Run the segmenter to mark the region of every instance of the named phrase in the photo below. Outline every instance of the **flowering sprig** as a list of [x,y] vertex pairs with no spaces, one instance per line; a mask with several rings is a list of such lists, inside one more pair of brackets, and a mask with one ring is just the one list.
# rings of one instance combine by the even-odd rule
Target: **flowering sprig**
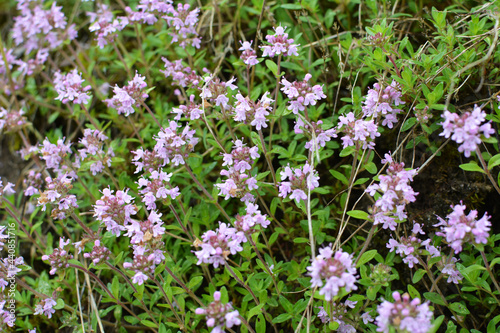
[[14,186],[15,185],[9,182],[7,182],[4,186],[3,182],[0,176],[0,196],[3,195],[10,195],[15,193]]
[[149,95],[145,91],[147,84],[145,81],[145,77],[140,75],[137,72],[132,81],[128,81],[128,85],[121,88],[116,85],[113,90],[114,96],[110,99],[105,100],[108,106],[117,109],[118,114],[123,114],[127,116],[135,112],[133,107],[140,107],[141,105]]
[[312,75],[308,73],[305,76],[303,81],[298,81],[290,82],[283,77],[281,83],[283,86],[281,89],[287,96],[290,100],[289,103],[288,110],[291,110],[294,114],[298,114],[299,111],[304,111],[308,105],[316,105],[318,101],[327,97],[323,91],[323,86],[317,85],[311,86],[308,81],[312,78]]
[[164,74],[166,78],[171,77],[173,81],[172,85],[176,84],[177,85],[183,87],[197,87],[202,80],[200,76],[196,74],[196,72],[189,67],[183,65],[181,59],[170,62],[166,57],[161,57],[165,64],[165,70],[159,70]]
[[310,124],[305,124],[301,117],[298,117],[293,129],[296,134],[302,134],[310,140],[305,144],[305,148],[310,150],[311,152],[315,152],[326,145],[326,142],[331,141],[332,138],[337,138],[337,136],[335,128],[325,130],[320,126],[324,123],[320,120],[316,122],[310,122]]
[[173,32],[169,33],[172,38],[172,42],[179,42],[180,47],[185,48],[189,44],[194,47],[199,49],[201,45],[201,39],[196,30],[196,26],[198,22],[199,8],[190,10],[190,4],[183,4],[179,3],[176,8],[172,6],[168,14],[162,17],[167,21],[169,26],[173,28]]
[[27,120],[24,114],[25,114],[24,110],[11,110],[9,111],[0,106],[0,132],[15,132],[27,124]]
[[138,180],[138,184],[141,189],[140,192],[143,198],[143,202],[145,203],[148,210],[156,209],[156,200],[165,200],[169,197],[173,199],[180,195],[178,186],[173,187],[169,184],[172,173],[168,174],[163,171],[157,171],[155,170],[150,173],[149,180],[143,177]]
[[215,291],[213,296],[215,300],[209,304],[206,308],[197,308],[195,311],[196,314],[201,315],[205,315],[207,320],[207,326],[213,329],[210,331],[213,333],[222,333],[224,332],[223,328],[226,327],[230,328],[236,325],[240,325],[241,322],[238,310],[233,310],[231,303],[222,304],[221,300],[221,294],[219,291]]
[[200,94],[200,97],[206,100],[212,104],[212,105],[219,106],[223,112],[231,110],[232,106],[228,104],[229,100],[228,93],[229,93],[228,89],[235,91],[238,87],[233,83],[237,80],[234,77],[229,80],[225,82],[220,80],[219,78],[212,75],[208,75],[203,78],[204,84]]
[[484,214],[482,218],[478,220],[478,210],[471,210],[468,215],[465,215],[466,206],[462,204],[452,206],[453,212],[446,216],[446,220],[438,216],[437,217],[440,222],[434,226],[440,226],[442,231],[435,233],[439,236],[443,236],[456,254],[461,253],[463,243],[486,244],[491,225],[490,218],[487,214]]
[[343,143],[343,148],[350,146],[355,146],[359,145],[362,149],[374,149],[375,145],[374,139],[381,135],[378,131],[378,127],[373,119],[369,120],[357,119],[352,111],[345,116],[339,116],[339,123],[337,132],[343,132],[345,135],[341,139]]
[[427,333],[431,327],[432,312],[430,310],[427,302],[421,304],[420,299],[416,298],[410,301],[410,296],[406,293],[401,296],[399,292],[394,292],[392,295],[395,301],[394,304],[386,300],[377,308],[378,314],[376,318],[377,327],[377,332],[389,333],[393,329],[402,332]]
[[257,55],[255,51],[251,46],[253,41],[247,42],[249,41],[243,41],[245,42],[240,41],[241,46],[238,50],[243,52],[240,56],[240,57],[247,66],[247,68],[255,65],[259,63],[257,59]]
[[127,230],[125,227],[132,222],[131,216],[136,214],[138,210],[134,204],[131,196],[127,194],[128,189],[117,191],[115,196],[110,188],[105,188],[102,192],[102,196],[100,200],[97,200],[95,205],[93,206],[94,210],[94,216],[98,220],[105,224],[108,231],[117,236],[121,235],[121,231]]
[[96,32],[96,40],[98,45],[101,49],[108,44],[113,42],[116,37],[118,36],[118,32],[124,29],[129,23],[128,17],[121,16],[114,19],[113,13],[109,9],[107,5],[102,4],[98,4],[97,7],[98,8],[96,12],[88,12],[87,14],[90,19],[91,23],[89,30],[92,32]]
[[471,153],[476,150],[477,146],[482,142],[481,135],[488,138],[495,133],[495,132],[491,125],[491,122],[484,123],[486,117],[486,113],[479,107],[476,104],[472,112],[465,112],[460,117],[457,113],[452,113],[445,109],[443,116],[446,120],[441,124],[443,127],[443,132],[439,134],[446,138],[450,138],[454,141],[459,144],[458,151],[464,153],[465,157],[470,157]]
[[48,318],[50,319],[55,312],[54,306],[56,306],[57,302],[52,298],[48,297],[40,301],[35,307],[34,315],[44,315]]
[[331,317],[322,306],[318,307],[321,309],[317,315],[319,319],[320,319],[322,323],[328,323],[332,321],[339,324],[337,331],[345,333],[355,333],[356,329],[351,325],[344,320],[344,316],[348,313],[348,309],[351,308],[351,309],[355,308],[357,301],[351,301],[347,300],[343,303],[331,303]]
[[369,89],[362,109],[365,117],[373,117],[374,119],[378,119],[383,116],[382,125],[391,128],[398,122],[397,115],[403,111],[395,107],[406,104],[401,100],[402,94],[399,85],[395,80],[389,85],[384,88],[377,83],[375,83],[373,89]]
[[69,238],[66,242],[64,238],[59,238],[59,247],[54,249],[50,255],[43,255],[41,260],[49,261],[51,267],[50,274],[53,275],[59,270],[69,267],[69,260],[73,259],[73,255],[67,252],[64,248],[70,243]]
[[292,169],[288,164],[281,172],[281,181],[279,184],[279,197],[288,197],[293,200],[298,204],[300,200],[307,200],[307,195],[306,193],[309,189],[310,191],[319,186],[319,177],[317,171],[306,162],[304,166]]
[[284,55],[289,56],[293,55],[298,56],[297,47],[298,49],[299,44],[294,44],[294,39],[288,38],[288,34],[285,31],[286,27],[279,26],[272,29],[276,30],[274,35],[266,35],[266,40],[270,45],[266,45],[259,47],[262,49],[264,58],[267,56],[272,57],[283,54]]
[[163,128],[154,139],[156,140],[156,144],[154,150],[157,156],[163,159],[163,166],[172,163],[176,166],[185,164],[185,160],[194,149],[194,146],[198,143],[199,139],[193,135],[197,131],[189,129],[191,128],[187,124],[179,134],[178,130],[182,126],[175,121],[171,121],[168,127]]
[[197,251],[193,251],[198,259],[197,265],[204,263],[211,264],[216,268],[220,265],[225,265],[227,259],[230,254],[235,254],[243,250],[241,243],[247,240],[243,232],[239,231],[235,228],[229,227],[224,223],[219,222],[219,227],[214,231],[210,230],[204,233],[202,237],[202,241],[198,240],[193,244],[197,247],[201,247],[201,250]]
[[105,153],[103,147],[104,142],[109,138],[101,132],[97,130],[85,129],[84,133],[84,137],[80,139],[80,144],[84,146],[84,148],[78,150],[79,154],[78,162],[77,160],[76,164],[79,165],[83,161],[87,161],[91,162],[90,169],[91,172],[94,176],[98,173],[102,172],[107,164],[108,168],[111,166],[112,158],[114,154],[112,147],[109,147]]
[[235,113],[234,120],[242,122],[255,126],[257,130],[261,130],[263,128],[267,128],[267,117],[272,111],[272,103],[275,101],[268,97],[269,92],[266,92],[261,98],[258,102],[251,101],[248,97],[244,98],[239,92],[236,96],[237,101],[234,108]]
[[224,196],[226,200],[230,198],[241,198],[241,201],[248,202],[252,202],[256,199],[250,192],[258,187],[256,178],[250,175],[250,171],[255,160],[259,158],[258,147],[255,146],[251,148],[245,146],[241,140],[236,140],[234,143],[234,147],[231,153],[223,154],[223,166],[227,166],[227,170],[221,170],[221,175],[227,177],[222,183],[214,185],[220,189],[219,195]]
[[326,247],[319,250],[319,255],[312,260],[311,266],[307,267],[307,269],[310,273],[312,287],[322,287],[319,292],[320,295],[324,295],[326,301],[329,301],[339,293],[340,288],[344,288],[348,292],[358,289],[355,283],[356,281],[356,270],[353,263],[351,255],[341,250],[338,251],[334,254],[331,247]]
[[63,171],[65,166],[62,165],[63,160],[67,155],[71,154],[70,143],[64,144],[65,138],[58,139],[56,144],[51,143],[46,137],[39,150],[41,157],[45,162],[48,169],[51,169],[57,172]]
[[74,104],[87,104],[90,98],[88,91],[92,88],[90,85],[83,87],[82,84],[84,81],[82,78],[80,73],[78,73],[77,69],[74,69],[68,73],[63,75],[59,71],[54,74],[54,87],[58,95],[55,99],[63,102],[61,103],[66,103],[71,100]]
[[130,22],[138,22],[145,23],[151,25],[157,22],[159,18],[168,13],[172,12],[173,8],[172,1],[168,0],[161,1],[141,0],[134,11],[128,6],[124,9],[127,13]]
[[99,239],[95,240],[94,245],[91,252],[85,253],[82,255],[86,258],[90,259],[92,262],[94,266],[96,266],[110,259],[111,253],[111,251],[106,247],[102,245],[101,246],[101,242]]
[[195,95],[191,95],[190,98],[189,103],[186,105],[182,105],[177,108],[172,108],[172,113],[175,113],[176,115],[174,119],[178,121],[181,120],[182,115],[183,116],[191,120],[195,120],[200,118],[203,113],[203,109],[201,105],[194,103]]
[[372,196],[379,192],[383,195],[378,198],[371,211],[374,224],[382,224],[383,228],[388,229],[395,230],[398,221],[403,221],[407,216],[405,212],[406,204],[416,201],[416,196],[418,193],[414,191],[410,185],[410,182],[413,181],[413,177],[417,174],[417,170],[404,170],[404,163],[398,163],[394,162],[390,154],[385,154],[385,158],[381,162],[390,164],[387,170],[387,175],[379,175],[380,183],[371,185],[365,190]]
[[42,211],[46,211],[46,203],[58,204],[52,209],[51,216],[55,219],[63,219],[72,213],[75,208],[78,208],[77,200],[75,195],[68,193],[74,187],[71,183],[73,179],[66,174],[62,174],[55,178],[48,177],[45,179],[46,187],[44,192],[40,193],[38,200],[38,206],[42,206]]
[[255,231],[255,227],[259,224],[262,228],[266,228],[270,225],[270,221],[267,219],[267,215],[262,215],[257,205],[249,202],[246,202],[246,215],[237,215],[234,223],[235,227],[238,231],[242,231],[246,235],[250,235]]

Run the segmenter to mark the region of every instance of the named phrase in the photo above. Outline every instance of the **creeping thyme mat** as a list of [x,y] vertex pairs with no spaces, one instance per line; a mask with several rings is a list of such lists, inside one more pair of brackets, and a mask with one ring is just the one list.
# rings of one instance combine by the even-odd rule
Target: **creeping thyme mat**
[[256,0],[246,1],[94,0],[13,0],[0,3],[2,17],[0,47],[0,127],[2,150],[0,166],[16,164],[19,168],[0,168],[0,332],[298,332],[390,332],[413,333],[442,332],[497,332],[500,328],[499,248],[500,220],[500,148],[499,144],[500,102],[500,1],[427,1],[276,1]]

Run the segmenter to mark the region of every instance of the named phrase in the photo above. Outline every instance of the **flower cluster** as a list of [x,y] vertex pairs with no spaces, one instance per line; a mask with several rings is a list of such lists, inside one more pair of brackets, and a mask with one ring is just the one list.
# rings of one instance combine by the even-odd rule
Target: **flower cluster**
[[391,238],[387,245],[391,252],[396,251],[396,253],[401,255],[403,259],[403,262],[407,264],[412,269],[414,265],[419,263],[418,257],[424,254],[422,249],[420,249],[421,246],[425,246],[425,250],[433,257],[440,257],[442,254],[437,248],[430,244],[430,239],[423,241],[416,237],[419,234],[425,235],[424,231],[421,228],[420,224],[415,223],[410,237],[401,237],[400,242],[398,242]]
[[170,62],[166,57],[161,57],[165,64],[165,70],[159,70],[164,74],[166,78],[172,77],[173,83],[179,86],[184,87],[196,87],[203,80],[197,73],[189,67],[185,67],[182,63],[181,59]]
[[311,266],[306,268],[310,272],[312,287],[322,287],[319,294],[325,296],[325,300],[329,301],[339,293],[340,288],[344,287],[347,292],[358,289],[357,288],[354,283],[356,282],[356,270],[352,260],[352,256],[347,253],[340,250],[334,254],[331,247],[326,247],[319,250],[319,254],[316,258],[312,260]]
[[69,154],[71,154],[71,148],[70,150],[71,143],[65,144],[65,138],[57,140],[57,144],[53,144],[46,138],[40,146],[40,150],[41,158],[45,161],[47,169],[51,169],[57,172],[64,170],[64,166],[61,165],[65,157]]
[[58,95],[55,100],[60,100],[64,103],[71,101],[75,104],[87,104],[90,98],[88,92],[92,87],[89,85],[82,87],[83,80],[77,70],[76,68],[63,76],[59,71],[55,73],[54,82],[54,87]]
[[389,333],[391,328],[401,332],[424,333],[428,332],[431,327],[432,312],[429,309],[428,302],[421,304],[420,299],[416,298],[410,301],[409,295],[405,293],[401,296],[399,292],[394,292],[392,295],[395,301],[394,304],[386,300],[377,308],[378,314],[376,318],[377,326],[377,332]]
[[196,27],[198,20],[199,8],[190,11],[190,4],[183,4],[179,3],[176,11],[175,7],[172,7],[169,13],[163,17],[167,22],[169,26],[174,28],[174,31],[169,34],[172,36],[172,42],[180,42],[179,44],[183,49],[189,44],[196,48],[200,48],[201,44],[201,39],[196,31]]
[[23,109],[17,111],[13,110],[8,111],[2,107],[0,107],[0,131],[10,132],[14,132],[18,130],[27,123],[26,117],[24,115],[25,113]]
[[[9,280],[10,280],[23,270],[19,266],[24,266],[24,257],[18,257],[16,258],[12,257],[8,257],[0,259],[0,288],[4,291],[9,284]],[[0,302],[3,295],[0,293]],[[2,238],[9,238],[7,236]],[[0,313],[1,315],[1,310]],[[0,327],[1,329],[1,324]]]
[[305,124],[301,117],[298,117],[294,127],[294,132],[297,134],[302,134],[310,140],[305,144],[305,148],[310,150],[311,152],[315,152],[326,145],[326,142],[331,141],[332,138],[338,137],[334,128],[325,130],[320,126],[324,123],[320,120],[316,122],[312,122]]
[[306,162],[305,166],[292,169],[288,164],[281,172],[281,181],[279,184],[279,197],[288,197],[292,200],[295,200],[298,205],[300,200],[307,200],[307,196],[306,192],[319,186],[319,177],[315,169]]
[[466,206],[462,204],[452,206],[453,212],[448,215],[445,220],[438,216],[437,217],[440,222],[434,226],[441,226],[441,232],[435,233],[439,236],[443,236],[449,244],[456,254],[462,251],[462,245],[465,243],[486,244],[491,224],[489,220],[490,217],[486,213],[481,219],[477,220],[478,214],[478,210],[471,210],[468,215],[465,215]]
[[258,149],[257,145],[251,148],[244,145],[241,140],[237,140],[232,143],[234,143],[234,147],[231,153],[223,154],[224,165],[229,169],[225,170],[221,170],[221,175],[227,177],[222,183],[214,185],[220,189],[219,195],[224,196],[226,200],[230,198],[241,198],[241,201],[247,202],[254,201],[254,196],[249,192],[258,188],[256,178],[250,175],[250,171],[255,160],[259,158]]
[[190,97],[189,104],[185,105],[182,105],[177,108],[172,108],[172,113],[175,113],[176,115],[174,119],[178,121],[180,120],[182,116],[191,120],[195,120],[200,118],[203,113],[202,106],[194,103],[194,99],[195,97],[196,96],[192,95]]
[[163,222],[161,219],[162,214],[160,214],[153,210],[149,214],[148,219],[143,221],[132,220],[130,224],[126,226],[127,232],[125,236],[130,238],[131,244],[139,244],[147,242],[152,238],[160,238],[165,233],[165,229],[163,226]]
[[14,186],[15,185],[9,182],[8,182],[4,185],[0,177],[0,196],[3,195],[10,195],[15,193]]
[[145,187],[139,191],[143,197],[143,201],[146,205],[147,210],[152,210],[156,208],[155,200],[164,200],[168,197],[174,199],[180,195],[178,186],[172,187],[170,184],[171,173],[169,174],[163,171],[157,171],[155,170],[150,173],[149,180],[143,177],[138,180],[139,188]]
[[50,319],[55,312],[54,306],[56,306],[57,302],[52,298],[49,297],[45,299],[40,301],[35,307],[34,315],[42,315],[42,314],[46,316]]
[[56,178],[47,177],[45,180],[46,184],[46,188],[44,192],[40,193],[40,197],[38,199],[38,206],[43,206],[41,211],[46,211],[46,203],[57,203],[57,207],[52,210],[51,215],[54,219],[65,219],[74,209],[78,207],[76,196],[68,193],[72,188],[72,178],[66,174],[62,174]]
[[196,240],[194,245],[202,249],[198,251],[193,251],[198,259],[197,265],[203,263],[211,264],[216,268],[220,265],[225,265],[227,259],[230,253],[233,255],[243,250],[241,243],[247,240],[243,232],[239,231],[235,228],[229,227],[224,223],[219,222],[219,227],[214,231],[210,230],[204,233],[202,237],[202,241]]
[[286,27],[279,26],[275,28],[274,27],[275,33],[274,35],[266,35],[266,40],[270,45],[260,46],[263,51],[263,56],[265,57],[267,56],[272,57],[283,54],[284,55],[289,56],[293,55],[298,56],[297,47],[300,45],[294,44],[294,39],[288,38],[288,34],[284,32]]
[[272,104],[274,100],[268,97],[268,92],[266,92],[257,103],[252,101],[248,98],[244,98],[239,92],[236,96],[237,101],[234,109],[235,113],[234,120],[237,121],[243,122],[246,124],[250,123],[250,125],[255,126],[257,130],[261,130],[263,128],[267,128],[266,120],[267,121],[266,115],[267,117],[272,110]]
[[132,222],[131,216],[137,213],[138,209],[134,204],[131,196],[127,194],[128,189],[122,191],[118,190],[114,196],[113,191],[107,188],[102,191],[102,196],[100,200],[97,200],[94,206],[94,216],[98,220],[105,224],[108,231],[117,236],[121,235],[121,231],[126,230],[125,226]]
[[163,159],[158,156],[155,151],[144,150],[142,147],[130,152],[135,155],[133,159],[132,158],[132,162],[136,167],[135,173],[138,173],[144,170],[148,172],[152,172],[154,170],[159,170],[164,164]]
[[298,114],[299,111],[304,111],[307,106],[312,105],[316,105],[319,100],[326,98],[326,96],[323,91],[323,86],[317,85],[311,86],[308,81],[311,79],[312,75],[308,73],[305,76],[303,81],[298,81],[290,82],[284,78],[282,79],[281,83],[283,86],[281,89],[287,96],[290,100],[289,103],[288,110],[291,110],[294,114]]
[[72,40],[76,38],[77,34],[74,24],[67,26],[66,18],[62,10],[62,6],[57,6],[55,1],[50,8],[44,9],[43,4],[31,1],[18,1],[17,8],[22,14],[14,18],[15,23],[12,29],[12,37],[16,45],[24,45],[27,54],[34,50],[47,48],[54,49],[61,45],[67,39]]
[[339,116],[338,132],[343,132],[345,135],[341,139],[343,143],[343,148],[350,146],[359,146],[363,149],[374,149],[375,145],[374,139],[380,135],[377,125],[372,118],[371,120],[356,119],[354,113],[350,112],[345,116]]
[[134,107],[140,107],[141,105],[149,95],[144,91],[147,86],[145,81],[145,77],[140,75],[137,72],[132,81],[128,81],[128,85],[121,88],[116,85],[113,90],[114,96],[110,99],[105,100],[108,106],[117,109],[118,114],[122,113],[126,116],[134,112]]
[[70,243],[69,239],[65,241],[64,238],[59,238],[59,247],[53,250],[52,254],[48,255],[43,255],[42,258],[43,261],[49,261],[51,266],[50,274],[53,275],[55,274],[57,270],[63,269],[69,267],[69,260],[73,259],[73,255],[67,252],[64,248]]
[[[448,276],[447,283],[451,283],[452,282],[455,284],[459,284],[460,281],[463,280],[463,275],[458,271],[456,267],[456,262],[459,260],[454,257],[452,257],[449,263],[442,265],[441,272],[446,276]],[[441,262],[438,262],[438,268],[439,266]]]
[[394,124],[398,122],[397,115],[403,111],[395,107],[406,103],[401,100],[402,95],[398,83],[394,80],[390,85],[384,88],[377,83],[375,83],[373,89],[369,89],[362,109],[365,117],[372,117],[377,120],[381,114],[383,117],[382,125],[392,129]]
[[76,164],[79,165],[81,161],[86,160],[91,161],[90,170],[94,176],[98,173],[102,172],[106,164],[109,168],[111,165],[111,159],[114,155],[113,149],[109,147],[106,153],[103,149],[103,143],[109,138],[101,132],[97,130],[85,129],[83,138],[81,138],[80,143],[85,147],[78,150],[79,154],[79,158]]
[[176,166],[181,164],[185,164],[185,160],[194,149],[194,146],[198,143],[199,139],[193,136],[196,131],[190,129],[189,125],[185,126],[182,132],[178,133],[178,129],[182,126],[175,121],[171,121],[168,127],[163,128],[154,139],[156,140],[156,144],[154,150],[157,156],[163,159],[163,166],[166,164],[172,163]]
[[382,163],[390,163],[387,171],[387,175],[379,175],[380,183],[370,185],[366,190],[371,196],[375,196],[379,192],[383,193],[377,200],[371,212],[375,224],[382,224],[384,229],[389,229],[394,230],[397,224],[396,220],[402,221],[407,217],[405,210],[406,204],[412,202],[416,201],[416,193],[409,184],[413,179],[418,170],[404,170],[404,163],[398,163],[394,162],[389,154],[385,154],[385,159],[382,160]]
[[481,143],[481,134],[488,138],[495,132],[491,125],[491,122],[489,122],[482,124],[485,120],[487,114],[479,108],[476,104],[472,112],[466,112],[460,116],[457,114],[445,110],[443,115],[446,120],[441,124],[443,127],[443,132],[439,134],[446,138],[450,138],[454,141],[459,144],[458,151],[463,152],[466,157],[470,157],[471,153],[476,150],[477,145]]
[[253,66],[259,63],[257,59],[257,55],[255,51],[251,46],[253,41],[247,42],[248,41],[242,42],[240,40],[240,44],[242,44],[241,48],[237,49],[240,51],[243,51],[240,57],[247,66],[248,67]]
[[89,253],[84,253],[83,257],[90,259],[94,265],[98,265],[103,262],[109,260],[111,253],[109,249],[101,244],[101,241],[97,239],[96,241],[95,239],[94,245],[91,252]]
[[249,202],[246,202],[246,215],[237,215],[236,220],[234,224],[237,230],[242,232],[246,235],[252,234],[254,232],[257,225],[261,225],[263,228],[267,228],[270,224],[270,222],[267,218],[267,215],[262,215],[257,205]]
[[228,104],[229,100],[228,93],[228,88],[232,90],[237,89],[237,86],[233,84],[235,82],[235,78],[231,78],[229,81],[225,82],[221,81],[218,77],[213,77],[213,75],[209,75],[204,78],[205,83],[202,89],[200,95],[201,98],[209,101],[213,105],[220,106],[223,112],[232,108],[233,107]]
[[226,332],[222,329],[226,327],[230,328],[236,325],[240,325],[241,323],[239,312],[237,310],[233,310],[231,303],[222,304],[220,300],[221,298],[221,294],[219,291],[215,291],[213,296],[215,300],[205,308],[197,308],[195,311],[196,314],[201,315],[205,315],[207,320],[207,326],[213,328],[211,331],[213,333],[221,333]]
[[95,39],[98,45],[101,49],[109,43],[112,43],[117,36],[117,32],[123,30],[129,23],[128,17],[120,17],[114,18],[113,14],[107,5],[102,4],[98,4],[97,7],[98,8],[96,12],[88,12],[87,14],[90,19],[91,23],[89,30],[97,34]]
[[167,13],[171,12],[173,8],[171,0],[157,0],[153,1],[149,0],[141,0],[134,11],[130,7],[126,7],[125,10],[128,15],[129,21],[134,22],[140,22],[145,23],[151,25],[157,22],[159,17],[160,17]]

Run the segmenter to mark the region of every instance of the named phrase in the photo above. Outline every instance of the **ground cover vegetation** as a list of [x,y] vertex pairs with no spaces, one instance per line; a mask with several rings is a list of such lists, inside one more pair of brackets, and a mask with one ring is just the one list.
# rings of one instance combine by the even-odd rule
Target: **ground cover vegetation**
[[173,2],[169,0],[111,1],[14,0],[1,2],[2,22],[0,45],[0,124],[3,165],[16,165],[2,172],[0,187],[0,247],[0,331],[47,332],[486,332],[500,331],[499,242],[500,238],[499,63],[500,1],[352,1],[346,0],[280,1],[253,0]]

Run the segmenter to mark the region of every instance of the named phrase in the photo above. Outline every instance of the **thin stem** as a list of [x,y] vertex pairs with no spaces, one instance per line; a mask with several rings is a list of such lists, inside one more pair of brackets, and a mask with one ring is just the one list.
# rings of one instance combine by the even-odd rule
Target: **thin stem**
[[[485,251],[480,251],[482,257],[485,265],[485,267],[491,278],[497,290],[500,294],[500,287],[492,271],[488,261],[484,252]],[[498,303],[499,303],[498,299],[492,294],[495,298],[497,302]]]
[[257,246],[250,235],[248,235],[247,238],[250,242],[256,253],[259,259],[260,259],[264,266],[268,274],[272,277],[273,283],[275,287],[277,295],[279,295],[280,294],[278,288],[274,275],[266,262],[261,255],[259,250],[258,250]]
[[[165,269],[168,273],[177,283],[178,284],[200,305],[203,306],[203,304],[199,298],[174,274],[169,268],[169,267],[165,265]],[[164,278],[160,276],[161,280],[162,279]]]
[[158,287],[160,289],[171,309],[178,322],[179,322],[180,328],[182,331],[186,331],[186,329],[184,326],[184,322],[179,316],[179,315],[175,309],[175,308],[170,300],[166,294],[166,293],[161,284],[151,275],[149,277]]
[[479,159],[483,169],[488,178],[497,192],[498,193],[500,194],[500,188],[499,188],[497,183],[492,176],[480,151],[479,147],[476,147],[476,155],[477,155]]
[[258,131],[261,142],[262,147],[265,159],[266,159],[268,166],[272,176],[274,185],[277,186],[275,171],[273,167],[272,162],[270,158],[266,149],[265,143],[262,131],[260,128]]
[[190,242],[194,241],[193,240],[193,238],[191,234],[187,229],[186,227],[183,223],[178,214],[176,213],[175,208],[171,203],[169,206],[169,207],[174,215],[176,219],[186,235],[189,237]]

